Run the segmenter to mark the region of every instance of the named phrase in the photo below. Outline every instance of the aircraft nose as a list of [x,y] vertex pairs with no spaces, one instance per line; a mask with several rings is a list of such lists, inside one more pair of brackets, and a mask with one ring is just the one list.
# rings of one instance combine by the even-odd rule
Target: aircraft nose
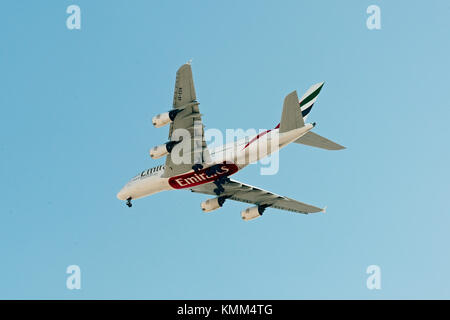
[[129,197],[126,194],[126,192],[125,187],[121,189],[117,194],[117,198],[120,200],[125,200]]

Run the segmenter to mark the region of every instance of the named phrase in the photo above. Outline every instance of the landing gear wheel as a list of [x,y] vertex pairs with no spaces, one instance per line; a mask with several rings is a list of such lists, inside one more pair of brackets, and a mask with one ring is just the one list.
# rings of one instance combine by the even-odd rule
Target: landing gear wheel
[[222,185],[218,184],[216,184],[217,186],[218,187],[213,190],[217,196],[218,195],[219,195],[225,191],[225,190]]
[[127,199],[126,205],[131,208],[132,207],[132,203],[131,202],[132,198],[131,197]]
[[218,179],[219,184],[224,185],[226,183],[230,182],[230,178],[226,177],[220,177],[222,178]]
[[206,170],[206,174],[209,176],[211,176],[217,173],[220,169],[220,165],[215,165],[210,167]]
[[195,164],[192,166],[192,170],[193,169],[195,173],[198,173],[202,168],[203,170],[203,165],[199,164]]

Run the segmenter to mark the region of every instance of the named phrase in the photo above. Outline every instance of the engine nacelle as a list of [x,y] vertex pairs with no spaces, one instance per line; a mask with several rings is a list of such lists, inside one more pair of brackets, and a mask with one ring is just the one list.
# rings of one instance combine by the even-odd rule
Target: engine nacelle
[[263,212],[264,212],[265,208],[261,206],[255,206],[246,209],[241,212],[241,216],[243,220],[248,221],[259,217],[262,216]]
[[165,144],[162,145],[156,146],[151,149],[150,150],[150,155],[152,159],[158,159],[168,154],[169,153]]
[[157,115],[152,118],[152,122],[155,127],[158,128],[162,127],[166,125],[171,122],[169,115],[169,112],[165,112]]
[[217,197],[215,198],[209,199],[205,201],[204,200],[201,204],[202,211],[206,212],[210,212],[222,207],[226,199],[225,197]]
[[174,120],[176,116],[181,110],[179,109],[174,109],[170,111],[163,113],[157,115],[152,118],[152,122],[155,127],[158,128],[162,127],[174,121]]
[[151,158],[156,159],[158,159],[170,153],[175,145],[179,143],[181,141],[171,141],[162,145],[156,146],[151,149],[150,150],[150,154]]

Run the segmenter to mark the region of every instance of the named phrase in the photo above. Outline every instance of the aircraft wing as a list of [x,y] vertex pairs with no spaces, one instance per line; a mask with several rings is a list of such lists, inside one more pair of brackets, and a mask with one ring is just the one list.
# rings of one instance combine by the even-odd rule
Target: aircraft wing
[[[229,199],[246,203],[249,203],[257,205],[265,205],[274,208],[294,212],[306,214],[318,212],[325,212],[325,210],[311,205],[306,204],[290,198],[278,195],[268,191],[230,179],[230,181],[225,183],[223,187],[225,191],[220,196],[225,196]],[[216,195],[213,190],[217,187],[212,183],[209,183],[201,185],[189,189],[193,192],[201,193],[211,195]]]
[[[193,165],[197,163],[201,164],[209,161],[210,157],[204,137],[204,127],[199,109],[199,104],[196,100],[196,96],[193,79],[191,66],[188,62],[177,70],[173,101],[173,108],[179,110],[174,120],[170,125],[169,134],[169,141],[180,141],[180,132],[183,139],[182,142],[177,144],[172,151],[166,158],[164,177],[169,177],[187,172],[191,170]],[[189,135],[187,140],[185,136],[187,131]]]

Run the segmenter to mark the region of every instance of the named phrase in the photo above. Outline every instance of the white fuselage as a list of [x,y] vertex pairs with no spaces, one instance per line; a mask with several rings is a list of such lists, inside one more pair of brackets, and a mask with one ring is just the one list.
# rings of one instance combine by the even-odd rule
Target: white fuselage
[[[231,175],[249,165],[279,150],[304,135],[313,128],[313,124],[306,124],[305,126],[285,132],[280,133],[278,129],[268,130],[255,136],[250,139],[248,137],[210,150],[212,163],[203,166],[208,167],[213,165],[225,163],[232,163],[236,170],[231,170],[225,164],[223,172],[225,176]],[[186,188],[192,187],[189,183],[183,183],[183,181],[195,181],[195,185],[211,182],[211,178],[202,174],[197,174],[192,170],[181,175],[169,178],[163,177],[164,171],[164,166],[159,166],[144,171],[133,178],[123,187],[117,195],[118,199],[122,200],[142,198],[161,191]],[[180,184],[175,186],[172,182],[178,180]]]

